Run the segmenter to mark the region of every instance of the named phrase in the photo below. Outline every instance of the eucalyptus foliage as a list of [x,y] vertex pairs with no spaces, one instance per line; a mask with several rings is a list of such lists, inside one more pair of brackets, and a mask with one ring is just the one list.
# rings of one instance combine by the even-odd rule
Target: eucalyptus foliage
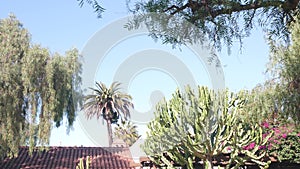
[[244,122],[243,118],[239,118],[240,110],[244,109],[245,99],[242,95],[237,95],[227,91],[216,92],[205,87],[199,87],[195,92],[188,86],[184,92],[176,91],[171,99],[167,101],[160,102],[157,107],[155,113],[155,118],[148,125],[149,130],[143,148],[147,155],[149,155],[151,160],[158,165],[163,166],[172,167],[176,164],[189,168],[193,168],[202,161],[205,168],[213,169],[213,160],[224,153],[230,153],[230,158],[227,164],[226,168],[237,168],[245,164],[246,161],[251,161],[256,163],[262,168],[268,166],[268,163],[260,161],[265,156],[265,152],[259,150],[260,145],[265,145],[270,135],[263,137],[262,129],[258,123],[249,124]]
[[19,145],[29,145],[32,152],[34,145],[42,146],[49,144],[49,139],[53,123],[58,127],[62,124],[63,116],[67,117],[68,127],[71,127],[75,119],[76,111],[80,104],[81,92],[80,86],[81,82],[80,74],[81,72],[81,65],[79,61],[79,54],[77,49],[72,49],[66,52],[64,57],[58,53],[50,54],[49,50],[38,45],[31,44],[30,34],[14,16],[0,20],[0,151],[2,156],[7,154],[11,157],[17,155]]

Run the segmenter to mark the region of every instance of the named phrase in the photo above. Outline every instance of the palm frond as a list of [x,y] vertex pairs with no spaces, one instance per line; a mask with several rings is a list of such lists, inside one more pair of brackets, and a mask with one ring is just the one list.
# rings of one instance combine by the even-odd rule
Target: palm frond
[[98,118],[103,117],[105,117],[105,120],[114,120],[111,118],[114,118],[113,114],[117,114],[118,118],[120,117],[126,119],[131,116],[130,115],[130,107],[134,107],[133,103],[132,102],[132,97],[128,94],[121,92],[121,83],[119,82],[113,82],[108,89],[104,83],[100,82],[96,82],[95,86],[97,87],[89,89],[93,91],[93,94],[87,95],[84,99],[84,103],[85,101],[83,108],[86,112],[88,118],[95,116]]

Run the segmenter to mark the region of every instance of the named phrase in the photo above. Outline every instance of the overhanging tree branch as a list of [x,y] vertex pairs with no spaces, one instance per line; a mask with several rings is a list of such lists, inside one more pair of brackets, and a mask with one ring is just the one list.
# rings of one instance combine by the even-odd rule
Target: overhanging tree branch
[[[297,7],[299,2],[299,0],[291,0],[283,1],[279,0],[265,1],[255,1],[251,3],[245,4],[240,3],[236,2],[231,2],[227,5],[225,6],[220,0],[216,3],[211,1],[203,0],[198,2],[192,1],[194,0],[189,0],[185,5],[181,6],[172,5],[164,10],[162,11],[171,14],[169,15],[174,15],[178,13],[184,12],[184,10],[191,10],[193,14],[197,14],[198,17],[199,15],[199,19],[204,19],[208,17],[216,18],[217,17],[221,15],[230,15],[235,12],[247,11],[248,10],[253,10],[261,8],[267,8],[274,7],[284,9],[282,10],[286,12],[293,11],[298,8]],[[205,11],[207,12],[202,12]]]
[[[173,45],[179,45],[192,42],[193,43],[198,42],[202,43],[206,37],[215,48],[220,50],[222,45],[225,44],[229,50],[235,40],[239,41],[242,46],[242,38],[249,36],[255,24],[258,24],[267,34],[269,39],[282,39],[288,43],[290,39],[290,33],[288,27],[290,23],[294,22],[300,13],[300,9],[299,0],[253,0],[249,1],[235,0],[189,0],[185,1],[159,0],[149,0],[136,3],[136,8],[131,11],[135,14],[145,14],[154,13],[160,16],[163,13],[167,15],[163,20],[153,17],[151,22],[151,17],[145,17],[145,15],[136,16],[135,18],[134,27],[138,27],[139,23],[146,22],[152,37],[161,39],[165,43],[170,43]],[[185,32],[189,32],[189,36],[186,36]],[[171,26],[177,25],[175,29]]]

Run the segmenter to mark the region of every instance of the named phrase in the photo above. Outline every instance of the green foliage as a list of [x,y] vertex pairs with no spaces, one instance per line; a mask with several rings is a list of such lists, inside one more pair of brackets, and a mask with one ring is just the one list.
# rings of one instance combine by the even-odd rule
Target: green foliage
[[294,163],[300,163],[300,130],[295,127],[295,125],[288,123],[283,123],[271,124],[266,121],[263,123],[264,131],[265,135],[271,132],[273,132],[274,133],[272,137],[268,139],[266,146],[264,146],[264,148],[270,156],[277,158],[280,162],[285,161],[283,162]]
[[[187,87],[185,92],[176,91],[171,100],[162,102],[157,106],[155,114],[155,119],[149,123],[148,127],[150,131],[147,134],[147,138],[143,146],[144,150],[156,164],[171,167],[176,163],[189,168],[193,168],[193,164],[202,160],[206,168],[213,168],[212,161],[214,158],[230,149],[231,157],[227,168],[237,168],[242,165],[247,161],[252,161],[263,167],[267,166],[267,163],[259,161],[266,153],[259,151],[259,146],[265,144],[270,136],[263,138],[261,127],[256,123],[249,125],[239,118],[239,111],[243,109],[245,100],[242,96],[231,93],[227,91],[219,92],[215,92],[204,87],[198,87],[197,92],[193,91],[190,87]],[[246,148],[250,143],[252,147]]]
[[243,118],[248,124],[257,123],[261,124],[265,126],[264,133],[274,132],[274,134],[268,141],[266,148],[267,152],[270,156],[274,156],[281,161],[294,162],[299,163],[298,153],[299,155],[299,137],[297,137],[297,131],[299,131],[300,105],[300,60],[299,50],[300,32],[299,20],[298,19],[289,27],[292,34],[292,41],[290,45],[286,45],[281,41],[270,40],[271,52],[267,70],[269,78],[264,85],[258,85],[251,91],[243,91],[239,92],[246,98],[246,103],[244,108],[241,112]]
[[[248,1],[236,0],[226,0],[222,1],[218,0],[203,1],[187,0],[189,1],[179,0],[161,0],[135,1],[127,0],[130,11],[137,15],[133,22],[136,26],[145,21],[147,26],[151,32],[152,37],[159,38],[164,42],[174,44],[181,44],[187,42],[202,42],[203,38],[199,38],[199,36],[205,36],[209,42],[213,42],[213,46],[214,46],[221,50],[222,44],[224,44],[230,47],[234,41],[240,41],[241,44],[243,38],[249,36],[252,29],[261,26],[272,37],[278,38],[276,37],[286,38],[289,34],[287,27],[290,23],[294,21],[295,15],[299,13],[299,0],[275,0],[271,1],[263,0],[252,0]],[[164,14],[167,16],[163,19],[154,19],[150,17],[143,17],[150,13],[160,15]],[[186,21],[191,23],[192,27],[187,24],[175,24],[174,20],[181,22]],[[176,25],[177,29],[181,31],[178,35],[173,31]]]
[[269,84],[265,84],[267,85],[257,85],[256,87],[249,91],[250,90],[243,90],[239,91],[238,95],[239,95],[244,98],[245,98],[245,103],[243,109],[240,109],[240,115],[246,123],[250,124],[257,123],[261,124],[263,122],[267,119],[272,120],[274,115],[275,110],[274,105],[274,94],[275,92],[273,88],[274,87]]
[[0,113],[0,149],[1,155],[16,156],[18,151],[18,147],[25,144],[30,146],[30,151],[33,151],[33,146],[38,145],[43,146],[48,144],[53,121],[59,127],[65,115],[68,117],[68,126],[71,127],[75,118],[75,113],[81,101],[81,91],[80,87],[81,81],[80,75],[81,71],[81,65],[79,61],[79,54],[77,49],[72,49],[63,56],[57,54],[51,55],[48,49],[30,43],[30,37],[29,33],[16,18],[14,15],[0,21]]
[[300,66],[299,68],[300,62],[300,28],[299,19],[297,18],[296,22],[290,27],[292,34],[292,41],[290,46],[286,46],[281,43],[277,41],[270,41],[271,48],[271,52],[268,70],[271,74],[270,73],[271,77],[270,81],[274,83],[273,87],[275,92],[273,101],[275,101],[278,114],[283,118],[287,120],[290,116],[298,125],[300,121]]
[[76,167],[76,169],[89,169],[90,167],[91,160],[89,156],[87,156],[85,162],[85,166],[84,164],[84,160],[82,157]]
[[133,144],[142,136],[138,134],[137,126],[135,125],[130,121],[126,121],[122,120],[121,122],[121,126],[119,123],[117,127],[115,127],[114,133],[114,137],[123,140],[129,147],[133,145]]
[[106,121],[107,125],[109,140],[109,146],[111,146],[112,142],[112,135],[113,137],[111,125],[117,123],[120,118],[123,120],[124,118],[126,121],[129,116],[130,118],[130,108],[133,107],[133,103],[131,102],[132,98],[131,96],[125,93],[121,92],[121,88],[120,87],[121,83],[117,82],[113,82],[108,88],[104,83],[99,82],[101,83],[96,82],[96,88],[90,88],[95,93],[85,96],[84,101],[84,105],[83,107],[86,115],[89,119],[95,116],[98,120],[101,117]]
[[24,139],[20,137],[25,134],[25,128],[27,125],[25,117],[26,113],[22,106],[24,101],[23,96],[22,80],[19,76],[22,68],[20,63],[25,54],[28,50],[30,43],[30,37],[28,31],[22,27],[22,24],[16,20],[15,16],[10,16],[10,18],[6,19],[0,21],[0,52],[0,111],[0,126],[1,124],[0,132],[0,136],[1,154],[6,154],[6,152],[10,152],[9,155],[12,156],[18,152],[18,146],[22,140]]
[[276,157],[280,160],[278,161],[287,161],[291,163],[300,163],[300,136],[293,133],[294,134],[290,134],[285,138],[283,138],[279,140],[279,144],[275,144],[272,150],[273,154],[275,152]]
[[95,13],[97,13],[97,17],[100,18],[102,17],[102,14],[105,10],[99,3],[97,0],[77,0],[79,4],[80,8],[81,7],[85,4],[83,3],[88,3],[88,5],[92,6],[92,9],[93,7]]

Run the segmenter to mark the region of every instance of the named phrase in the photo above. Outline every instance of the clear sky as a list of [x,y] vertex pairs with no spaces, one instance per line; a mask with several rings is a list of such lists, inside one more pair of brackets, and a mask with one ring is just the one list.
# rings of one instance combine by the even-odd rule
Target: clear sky
[[[189,48],[182,48],[182,51],[172,49],[170,45],[162,46],[159,41],[156,43],[145,34],[140,34],[136,33],[117,42],[106,51],[105,55],[94,59],[97,64],[97,68],[93,75],[95,81],[102,81],[109,85],[119,74],[124,78],[124,69],[127,76],[129,69],[134,73],[122,83],[128,83],[127,88],[128,93],[132,95],[136,110],[142,114],[135,119],[138,119],[145,115],[140,112],[146,112],[153,108],[153,97],[165,96],[169,98],[171,94],[182,81],[175,71],[184,72],[181,70],[187,68],[196,84],[212,86],[206,69],[203,62],[193,54]],[[38,1],[30,0],[24,1],[10,0],[10,1],[0,1],[0,18],[5,18],[12,12],[23,23],[24,27],[28,29],[32,36],[32,42],[40,44],[44,47],[48,48],[53,52],[58,52],[62,54],[70,48],[75,47],[82,51],[86,48],[90,39],[98,35],[95,33],[100,31],[107,27],[129,14],[126,9],[125,0],[104,1],[102,5],[106,8],[102,18],[98,19],[92,8],[86,4],[83,8],[80,8],[76,0],[61,1],[57,0],[51,0]],[[228,55],[226,49],[218,54],[224,72],[225,80],[225,86],[234,91],[253,88],[256,84],[264,81],[265,77],[263,73],[268,59],[268,47],[264,40],[264,36],[259,29],[255,29],[249,38],[244,39],[244,45],[241,53],[238,45],[233,45],[231,55]],[[88,146],[101,145],[102,141],[94,141],[104,137],[96,138],[90,135],[86,135],[86,129],[81,129],[86,123],[82,123],[77,119],[71,132],[67,135],[64,126],[53,130],[50,144],[66,146],[81,145]],[[137,57],[141,55],[145,56],[157,52],[158,55],[165,55],[163,58],[175,56],[170,65],[174,65],[178,64],[177,70],[169,67],[167,63],[159,66],[164,60],[154,59],[147,61],[136,61]],[[110,37],[116,36],[121,32],[117,29],[105,34],[100,35],[100,41],[104,44],[99,44],[98,48],[104,48],[106,41]],[[102,129],[95,128],[94,133],[103,136]],[[145,124],[140,124],[141,133],[145,132]],[[147,64],[153,61],[154,66],[150,67]],[[96,124],[106,128],[100,121]],[[144,69],[136,66],[144,64]],[[170,69],[171,73],[166,70]]]

